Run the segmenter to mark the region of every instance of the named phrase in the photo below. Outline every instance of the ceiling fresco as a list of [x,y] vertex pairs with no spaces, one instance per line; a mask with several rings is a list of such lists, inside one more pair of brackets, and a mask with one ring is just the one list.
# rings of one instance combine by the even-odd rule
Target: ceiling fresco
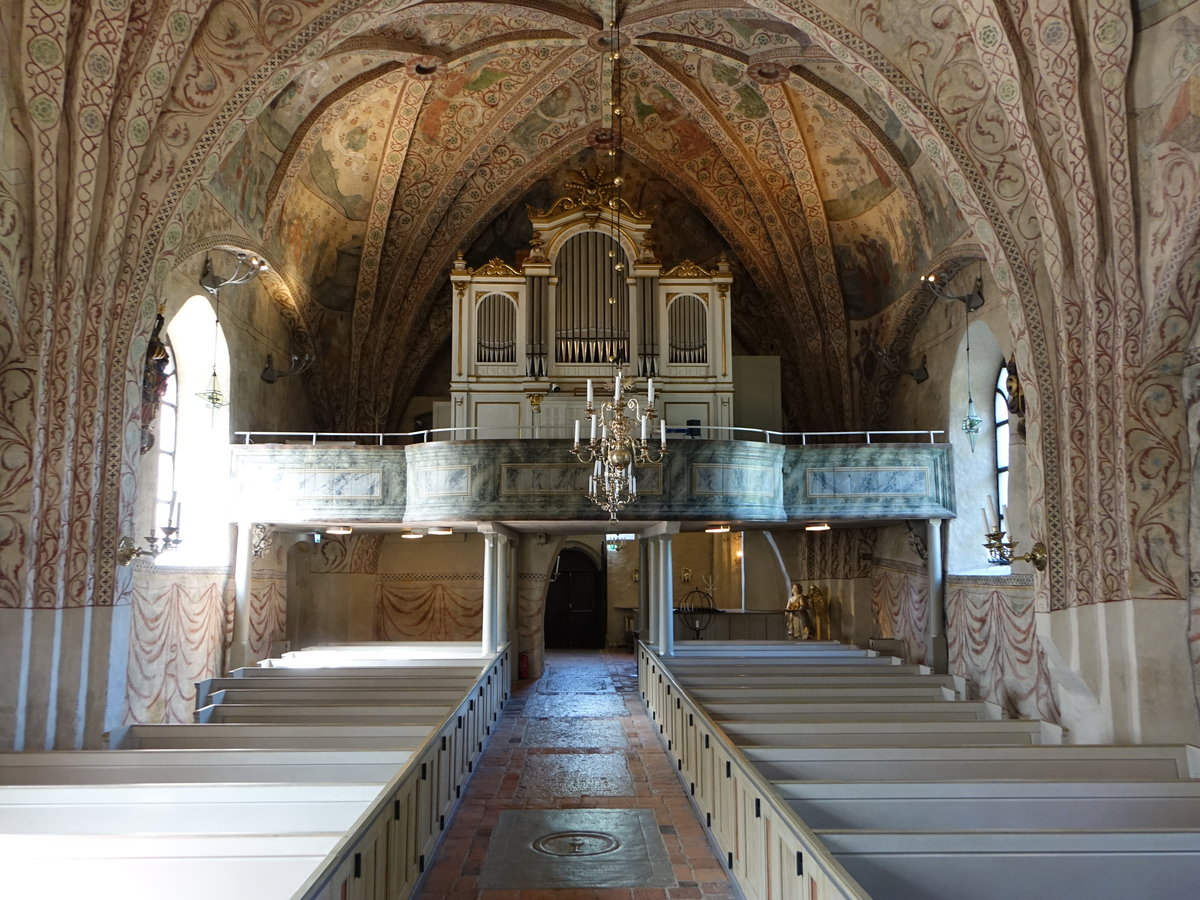
[[[348,35],[295,68],[219,158],[204,188],[212,201],[266,249],[303,307],[322,366],[313,375],[335,427],[392,427],[421,374],[448,341],[448,265],[459,250],[514,258],[527,231],[521,205],[552,190],[603,138],[610,83],[611,5],[569,1],[525,6],[484,3],[419,3],[385,14],[382,3]],[[621,7],[619,87],[624,105],[622,158],[631,190],[665,208],[654,238],[664,254],[695,258],[726,251],[739,274],[735,295],[738,337],[748,352],[780,354],[786,376],[799,385],[785,414],[799,427],[840,427],[855,417],[850,378],[849,322],[876,316],[912,293],[930,261],[970,230],[944,180],[877,90],[816,42],[801,22],[740,4],[713,10],[677,3],[635,2]],[[911,38],[916,26],[895,30]]]

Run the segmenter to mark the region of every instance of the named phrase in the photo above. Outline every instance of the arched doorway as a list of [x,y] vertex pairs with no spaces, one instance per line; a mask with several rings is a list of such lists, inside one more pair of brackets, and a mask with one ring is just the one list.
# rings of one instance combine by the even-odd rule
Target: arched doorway
[[603,648],[605,644],[606,624],[606,596],[605,585],[599,565],[587,552],[569,547],[559,554],[547,595],[544,626],[545,646],[550,649],[570,649]]

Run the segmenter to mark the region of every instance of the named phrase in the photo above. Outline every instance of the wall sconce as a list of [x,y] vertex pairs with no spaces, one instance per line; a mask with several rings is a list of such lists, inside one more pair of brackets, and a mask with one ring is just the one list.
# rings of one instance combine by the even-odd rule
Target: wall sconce
[[1014,562],[1023,561],[1028,562],[1039,572],[1045,570],[1048,560],[1048,550],[1041,541],[1035,543],[1030,552],[1022,555],[1014,555],[1015,548],[1019,541],[1005,541],[1006,532],[998,528],[986,534],[987,540],[983,546],[989,551],[989,565],[1010,565]]
[[313,359],[311,353],[306,353],[302,356],[292,353],[290,363],[290,367],[284,371],[274,367],[272,354],[267,355],[266,365],[261,374],[262,380],[273,385],[279,378],[301,374],[311,366]]
[[984,305],[985,299],[982,293],[983,281],[982,276],[977,276],[971,291],[964,295],[958,295],[952,294],[945,290],[945,286],[940,280],[940,275],[935,273],[924,276],[922,280],[935,295],[943,299],[956,301],[964,303],[968,312],[976,311]]
[[133,539],[128,536],[123,536],[118,543],[117,552],[117,561],[120,566],[129,566],[133,559],[144,556],[153,558],[164,552],[177,546],[182,541],[178,536],[178,528],[173,526],[165,526],[160,529],[163,533],[162,543],[159,547],[159,538],[153,535],[148,535],[144,538],[150,545],[148,549],[137,546]]
[[133,559],[144,556],[154,558],[161,553],[178,546],[181,541],[180,533],[182,513],[182,504],[176,502],[176,495],[173,494],[170,502],[167,525],[160,527],[162,545],[159,545],[160,538],[151,533],[143,538],[149,543],[149,548],[138,547],[131,537],[123,536],[118,543],[117,552],[117,561],[120,566],[129,566]]
[[690,583],[692,576],[692,570],[688,567],[683,567],[680,572],[680,580],[684,583]]
[[921,384],[928,380],[929,376],[929,372],[927,366],[927,356],[923,355],[919,365],[912,369],[903,371],[903,373],[913,377],[917,384]]
[[1007,506],[1002,506],[1002,516],[996,516],[991,496],[989,494],[988,503],[992,511],[992,518],[996,519],[996,525],[992,525],[986,510],[980,509],[985,526],[986,541],[983,546],[989,551],[989,565],[1010,565],[1014,562],[1021,561],[1029,562],[1038,571],[1044,571],[1048,560],[1048,550],[1041,541],[1036,542],[1029,553],[1018,556],[1014,551],[1019,541],[1005,541],[1006,533],[1001,524],[1001,520],[1007,520]]

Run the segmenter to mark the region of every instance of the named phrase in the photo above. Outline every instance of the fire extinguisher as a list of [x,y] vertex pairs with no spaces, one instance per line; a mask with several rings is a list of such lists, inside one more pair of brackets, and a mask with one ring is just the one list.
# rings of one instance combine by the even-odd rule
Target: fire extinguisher
[[518,680],[527,680],[529,677],[529,656],[527,652],[520,652],[518,658]]

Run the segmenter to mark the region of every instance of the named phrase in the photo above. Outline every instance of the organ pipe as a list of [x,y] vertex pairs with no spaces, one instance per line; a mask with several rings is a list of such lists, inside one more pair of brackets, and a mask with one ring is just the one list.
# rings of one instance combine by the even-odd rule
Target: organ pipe
[[[629,303],[624,272],[616,270],[615,263],[621,262],[627,270],[628,262],[623,249],[610,235],[600,232],[584,232],[569,239],[556,258],[555,269],[559,278],[556,305],[556,359],[564,363],[607,363],[618,357],[629,359]],[[616,252],[614,257],[608,256],[610,248]]]

